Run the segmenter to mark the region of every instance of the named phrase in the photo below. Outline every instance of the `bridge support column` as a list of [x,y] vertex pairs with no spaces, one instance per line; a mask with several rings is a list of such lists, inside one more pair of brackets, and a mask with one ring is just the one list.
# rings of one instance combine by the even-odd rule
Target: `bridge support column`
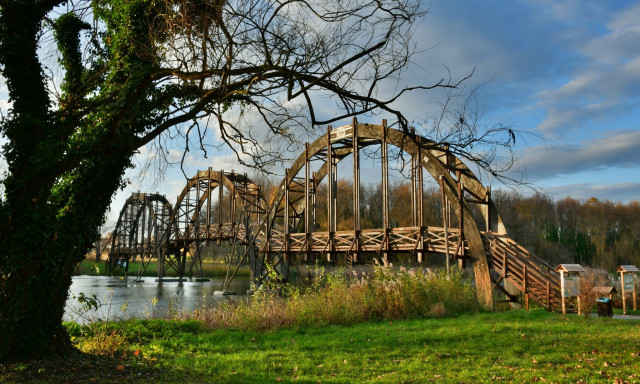
[[262,277],[264,266],[265,252],[259,252],[256,254],[254,245],[248,251],[249,258],[250,262],[250,282],[254,284],[258,288],[262,283]]
[[188,250],[187,246],[184,247],[179,257],[179,270],[178,272],[180,280],[184,277],[186,269],[186,262]]
[[157,273],[158,279],[162,279],[164,270],[165,255],[166,251],[166,247],[159,247],[157,253]]
[[[522,301],[519,302],[517,298],[521,297],[521,292],[519,288],[515,285],[508,279],[505,278],[503,281],[503,286],[506,291],[516,300],[512,301],[509,301],[509,304],[512,309],[519,309],[523,307]],[[507,300],[509,299],[507,296]],[[528,300],[528,296],[526,299]]]
[[[478,301],[484,306],[488,308],[493,308],[493,285],[491,280],[489,266],[486,253],[481,235],[476,226],[470,211],[465,209],[460,216],[463,218],[464,226],[461,226],[461,233],[464,228],[466,243],[468,247],[468,252],[469,260],[473,269]],[[464,249],[464,242],[461,247]]]
[[287,256],[286,254],[280,254],[278,255],[279,259],[276,263],[276,270],[280,275],[282,279],[283,284],[284,283],[288,282],[289,276],[289,269],[291,261]]
[[[202,257],[200,251],[200,246],[196,245],[193,253],[191,257],[192,261],[189,267],[189,271],[188,273],[190,277],[195,275],[195,277],[203,278]],[[195,274],[194,273],[194,267],[195,269]]]
[[489,269],[487,264],[479,261],[474,261],[474,274],[476,286],[477,296],[478,299],[481,304],[486,307],[489,308],[493,307],[493,291],[491,282],[489,274]]

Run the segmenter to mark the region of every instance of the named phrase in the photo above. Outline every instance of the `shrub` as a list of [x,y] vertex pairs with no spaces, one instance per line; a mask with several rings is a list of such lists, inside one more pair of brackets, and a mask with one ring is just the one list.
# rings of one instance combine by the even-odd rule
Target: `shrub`
[[590,268],[586,268],[580,279],[580,309],[583,316],[590,317],[594,306],[599,295],[593,291],[593,287],[606,285],[608,278],[608,274],[605,270]]
[[72,340],[74,341],[76,346],[80,351],[96,355],[108,356],[112,358],[125,357],[129,349],[129,343],[122,331],[109,329],[108,327],[99,327],[95,329],[91,329],[89,333],[84,333],[78,342],[75,337],[72,336]]

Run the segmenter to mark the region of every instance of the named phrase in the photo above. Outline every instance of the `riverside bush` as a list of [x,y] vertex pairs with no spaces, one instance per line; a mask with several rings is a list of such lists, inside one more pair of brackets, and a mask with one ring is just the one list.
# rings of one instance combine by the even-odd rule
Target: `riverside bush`
[[476,312],[481,309],[470,281],[458,271],[450,272],[400,268],[376,267],[370,275],[353,273],[349,275],[344,273],[328,274],[316,266],[312,283],[307,287],[302,288],[280,283],[273,277],[257,291],[250,300],[227,303],[211,308],[204,308],[188,313],[181,313],[178,317],[201,320],[210,328],[234,328],[250,330],[266,330],[284,327],[332,324],[350,324],[375,319],[390,319],[438,317],[466,312]]

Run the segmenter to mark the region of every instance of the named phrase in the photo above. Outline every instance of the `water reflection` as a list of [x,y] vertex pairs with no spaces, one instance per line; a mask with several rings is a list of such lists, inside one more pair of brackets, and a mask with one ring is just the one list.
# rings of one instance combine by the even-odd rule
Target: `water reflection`
[[[227,290],[237,292],[237,297],[214,295],[215,291],[221,290],[225,279],[219,278],[213,278],[209,281],[198,281],[194,280],[157,282],[155,278],[148,277],[139,282],[135,277],[74,276],[65,310],[64,320],[82,323],[98,320],[109,320],[133,318],[164,317],[171,311],[191,311],[199,307],[215,305],[222,300],[236,300],[244,295],[249,288],[249,277],[236,277]],[[88,297],[95,295],[99,303],[98,309],[89,310],[78,302],[81,293]]]

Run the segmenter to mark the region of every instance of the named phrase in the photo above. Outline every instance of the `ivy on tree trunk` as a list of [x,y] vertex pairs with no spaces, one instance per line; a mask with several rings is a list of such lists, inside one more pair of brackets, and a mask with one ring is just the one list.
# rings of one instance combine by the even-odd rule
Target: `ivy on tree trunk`
[[[53,108],[38,55],[39,36],[44,17],[59,2],[17,1],[2,5],[0,20],[0,59],[12,102],[11,113],[2,124],[2,133],[9,141],[2,149],[8,165],[8,174],[4,180],[5,196],[0,207],[0,269],[0,361],[43,357],[71,348],[70,340],[61,322],[75,264],[84,259],[87,250],[98,236],[97,229],[101,224],[114,192],[121,186],[123,173],[131,164],[130,159],[135,148],[135,130],[127,126],[137,113],[120,117],[118,130],[108,139],[104,139],[107,129],[95,118],[116,113],[114,107],[96,108],[89,113],[81,110],[84,96],[99,86],[107,85],[106,81],[83,82],[83,77],[95,76],[81,64],[79,32],[89,27],[73,14],[67,14],[56,20],[53,29],[57,41],[65,76],[58,108]],[[149,66],[143,61],[131,60],[129,68]],[[123,86],[118,88],[125,97],[135,91]],[[136,80],[126,75],[126,80]]]

